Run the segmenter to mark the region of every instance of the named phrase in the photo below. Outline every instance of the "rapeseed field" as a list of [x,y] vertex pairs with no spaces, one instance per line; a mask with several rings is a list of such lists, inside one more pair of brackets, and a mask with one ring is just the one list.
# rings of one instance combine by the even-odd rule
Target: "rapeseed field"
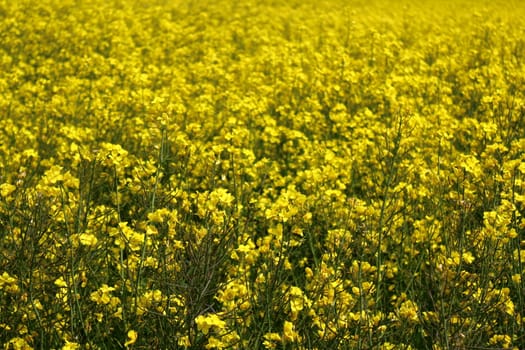
[[525,349],[525,5],[522,1],[356,0],[0,0],[0,344],[6,349]]

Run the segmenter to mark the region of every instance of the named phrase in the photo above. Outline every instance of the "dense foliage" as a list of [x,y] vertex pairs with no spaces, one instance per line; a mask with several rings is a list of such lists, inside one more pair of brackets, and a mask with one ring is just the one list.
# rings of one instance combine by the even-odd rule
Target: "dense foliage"
[[7,349],[388,349],[525,349],[525,53],[525,6],[521,1],[253,0],[165,0],[74,0],[0,1],[0,343]]

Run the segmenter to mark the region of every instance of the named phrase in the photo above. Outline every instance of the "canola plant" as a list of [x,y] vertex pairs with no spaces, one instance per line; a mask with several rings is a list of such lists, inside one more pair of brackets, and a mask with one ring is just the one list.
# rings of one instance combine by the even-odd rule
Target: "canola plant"
[[525,349],[525,29],[525,5],[521,1],[253,0],[85,0],[0,0],[0,344],[9,349]]

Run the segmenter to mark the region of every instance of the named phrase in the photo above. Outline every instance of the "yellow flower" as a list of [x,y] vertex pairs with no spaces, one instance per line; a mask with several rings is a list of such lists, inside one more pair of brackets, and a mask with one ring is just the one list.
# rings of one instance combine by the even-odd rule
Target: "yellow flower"
[[480,164],[480,161],[473,155],[465,154],[467,155],[461,155],[460,158],[460,165],[464,171],[471,174],[476,178],[477,178],[481,177],[482,173],[482,168]]
[[67,288],[68,286],[66,282],[63,277],[60,277],[54,281],[54,284],[59,287],[62,288]]
[[155,290],[151,291],[146,291],[138,300],[137,315],[142,315],[152,309],[158,312],[162,312],[163,308],[157,304],[163,299],[162,292],[159,290]]
[[207,349],[223,349],[227,347],[227,344],[226,344],[219,339],[213,336],[208,339],[208,342],[205,347]]
[[471,264],[475,259],[473,255],[469,252],[467,251],[462,254],[463,261],[467,264]]
[[418,306],[413,301],[409,300],[407,300],[401,304],[399,311],[400,318],[401,318],[410,322],[417,323],[419,322],[418,311]]
[[220,317],[216,314],[209,314],[205,316],[204,315],[200,315],[196,317],[195,321],[199,330],[205,334],[209,334],[208,333],[211,328],[216,331],[220,331],[226,328],[226,322],[220,319]]
[[9,284],[16,283],[16,278],[12,277],[6,272],[4,271],[0,277],[0,287],[1,287],[5,284]]
[[504,335],[499,334],[492,336],[489,340],[489,344],[494,345],[499,345],[503,347],[504,348],[510,348],[512,341],[511,337],[508,335]]
[[97,244],[98,240],[95,235],[88,233],[83,233],[79,235],[79,237],[80,243],[83,245],[90,246],[94,246]]
[[151,223],[161,223],[169,216],[170,212],[167,208],[161,208],[152,212],[147,215],[148,219]]
[[32,350],[33,348],[27,342],[27,341],[22,338],[18,337],[17,337],[10,339],[7,343],[5,349],[22,350]]
[[97,158],[105,165],[109,167],[115,167],[119,174],[123,169],[129,165],[128,152],[119,145],[117,144],[106,143],[102,143],[100,151]]
[[191,343],[188,336],[186,335],[187,336],[182,336],[178,338],[177,343],[180,347],[187,348],[191,346]]
[[281,336],[277,333],[267,333],[264,335],[264,339],[263,344],[264,345],[266,349],[274,349],[277,347],[277,343],[282,341]]
[[75,350],[80,348],[80,346],[79,344],[75,342],[71,342],[67,340],[66,340],[64,345],[62,346],[62,350]]
[[104,284],[96,291],[91,293],[90,295],[90,299],[98,304],[103,304],[105,305],[110,303],[111,301],[111,292],[115,290],[115,288],[114,287],[110,287],[106,284]]
[[290,302],[291,316],[293,320],[296,320],[299,313],[303,309],[306,304],[309,305],[312,303],[304,296],[303,292],[299,287],[293,286],[290,289],[289,293],[290,297],[289,296]]
[[299,336],[297,332],[295,331],[293,323],[289,321],[285,321],[283,327],[283,341],[288,342],[294,342],[299,340]]
[[129,347],[128,346],[133,344],[136,342],[138,335],[138,333],[134,330],[129,330],[127,333],[128,339],[124,344],[125,347]]
[[4,183],[0,185],[0,193],[1,197],[6,198],[7,198],[16,190],[16,186],[13,185],[8,183]]
[[228,206],[230,206],[234,200],[234,196],[230,194],[227,190],[222,188],[219,188],[214,190],[214,191],[210,193],[209,202],[209,208],[207,209],[211,210],[215,209],[216,205],[218,204]]
[[[122,236],[115,237],[115,244],[119,246],[122,250],[126,246],[126,242],[127,242],[131,250],[136,251],[140,250],[145,239],[145,234],[137,232],[128,226],[127,222],[120,222],[119,225],[120,231]],[[124,238],[124,240],[121,239]]]

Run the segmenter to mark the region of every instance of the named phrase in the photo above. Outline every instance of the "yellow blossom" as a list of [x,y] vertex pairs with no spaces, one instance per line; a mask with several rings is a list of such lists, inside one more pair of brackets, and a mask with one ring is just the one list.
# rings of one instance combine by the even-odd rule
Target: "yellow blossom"
[[299,335],[295,330],[294,324],[293,323],[289,321],[285,321],[283,327],[283,341],[288,342],[292,342],[299,341],[300,339]]
[[200,315],[195,318],[195,321],[199,330],[203,332],[204,334],[208,334],[209,330],[212,329],[217,332],[218,332],[226,328],[226,322],[221,319],[217,314],[209,314],[205,315]]
[[8,183],[4,183],[0,185],[0,196],[6,198],[7,198],[16,190],[16,186],[13,185]]
[[277,348],[278,343],[282,341],[281,336],[277,333],[267,333],[264,335],[264,339],[263,344],[266,349],[273,349]]
[[90,233],[84,233],[79,235],[79,239],[81,244],[83,245],[90,246],[96,246],[98,240],[95,235],[94,235]]
[[16,337],[9,340],[6,345],[8,345],[5,347],[9,349],[11,348],[14,350],[32,350],[33,348],[27,342],[27,341],[22,338],[18,337]]
[[124,344],[125,347],[127,347],[134,344],[136,341],[138,337],[138,333],[134,330],[129,330],[127,333],[128,340],[127,338],[127,340]]
[[80,349],[80,344],[79,344],[75,342],[71,342],[67,340],[66,340],[64,345],[62,346],[62,350],[73,350]]
[[406,300],[408,301],[403,302],[400,307],[399,310],[399,316],[403,319],[413,323],[418,323],[419,321],[418,311],[419,311],[417,304],[410,300]]
[[106,284],[102,284],[102,286],[96,291],[91,293],[90,298],[90,299],[98,304],[109,304],[111,301],[111,292],[115,290],[115,288],[114,287],[110,287]]

